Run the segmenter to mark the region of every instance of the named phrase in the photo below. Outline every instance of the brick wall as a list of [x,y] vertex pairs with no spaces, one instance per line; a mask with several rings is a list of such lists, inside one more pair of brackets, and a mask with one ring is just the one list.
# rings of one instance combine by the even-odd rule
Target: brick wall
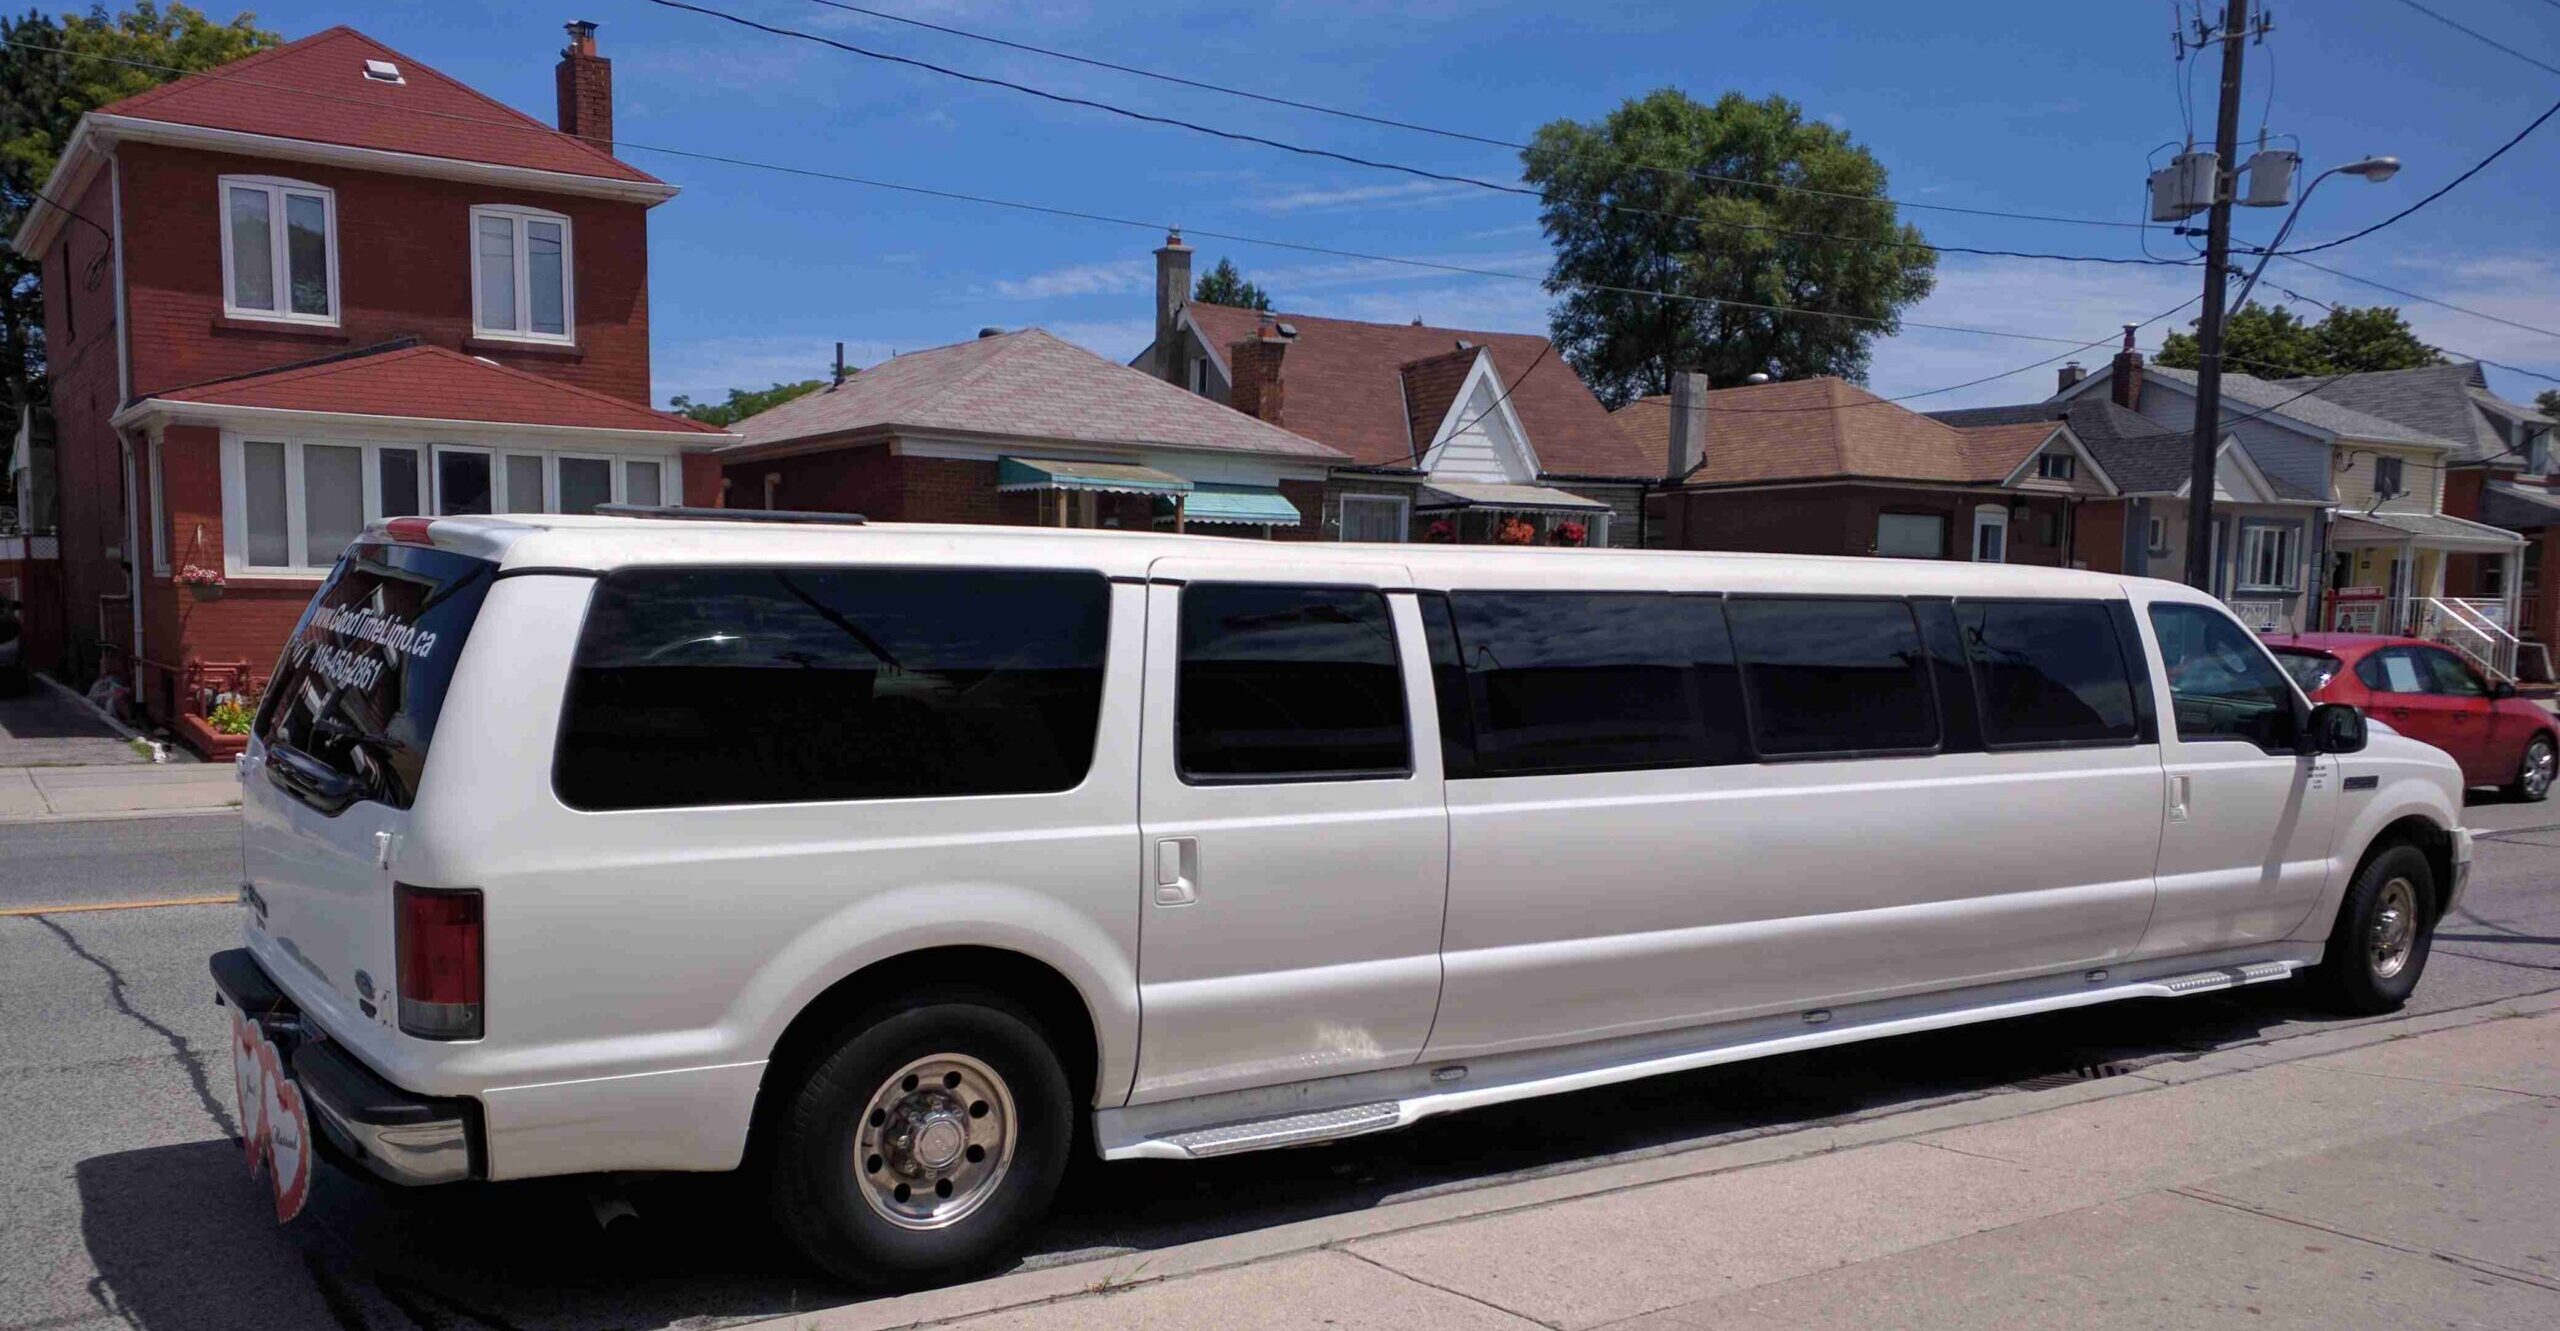
[[[120,559],[110,555],[124,544],[123,487],[116,434],[106,423],[119,404],[117,330],[113,262],[100,267],[94,287],[86,281],[86,269],[109,247],[106,238],[74,219],[41,260],[54,427],[62,580],[58,659],[35,663],[85,687],[98,667],[101,642],[101,598],[126,591],[126,572]],[[109,174],[102,171],[75,206],[80,215],[111,227],[113,204]],[[105,640],[121,644],[130,641],[129,610],[119,601],[106,614]]]
[[[257,370],[409,336],[646,405],[650,397],[645,209],[640,205],[130,143],[120,148],[134,383],[137,393]],[[220,175],[280,176],[330,188],[336,194],[341,320],[336,330],[307,330],[227,323],[223,317]],[[571,218],[575,348],[533,348],[472,340],[470,207],[483,204],[512,204],[546,209]]]
[[[1843,485],[1790,490],[1673,492],[1656,497],[1656,526],[1662,546],[1681,549],[1836,555],[1873,555],[1880,513],[1934,514],[1944,519],[1946,536],[1941,558],[1969,559],[1975,506],[1986,502],[2019,503],[2022,497],[1999,492],[1965,493]],[[2027,521],[2011,520],[2007,563],[2053,566],[2063,563],[2061,543],[2044,540],[2048,517],[2062,513],[2060,498],[2031,498]]]

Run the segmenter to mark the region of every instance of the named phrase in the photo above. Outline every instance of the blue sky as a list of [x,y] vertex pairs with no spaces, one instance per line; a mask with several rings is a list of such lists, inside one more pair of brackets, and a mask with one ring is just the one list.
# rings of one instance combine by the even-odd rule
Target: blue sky
[[[1785,95],[1852,134],[1887,166],[1894,196],[1913,202],[2137,221],[2146,153],[2183,132],[2164,0],[2067,5],[1501,3],[1497,0],[1111,4],[1092,0],[865,0],[866,6],[1290,98],[1520,140],[1554,117],[1592,118],[1651,88]],[[259,19],[292,37],[343,21],[547,121],[561,20],[592,18],[615,69],[621,139],[1133,218],[1539,276],[1548,259],[1531,200],[1298,157],[968,85],[633,0],[579,0],[574,8],[474,0],[366,4],[266,3]],[[858,363],[966,338],[983,325],[1038,325],[1120,359],[1147,342],[1154,234],[677,158],[632,147],[623,156],[685,189],[652,216],[653,332],[658,397],[817,374],[840,338]],[[2252,54],[2243,129],[2298,135],[2310,169],[2377,152],[2408,164],[2389,184],[2332,179],[2308,207],[2297,240],[2323,240],[2387,216],[2478,160],[2560,97],[2560,80],[2387,0],[2277,6],[2277,31]],[[2485,172],[2411,220],[2320,257],[2342,270],[2522,322],[2560,330],[2560,118]],[[1513,154],[1091,70],[790,0],[708,0],[766,22],[1167,115],[1448,171],[1511,179]],[[1914,320],[2096,341],[2195,293],[2193,271],[1948,257]],[[1293,312],[1544,332],[1548,299],[1533,282],[1438,274],[1194,237],[1202,267],[1228,255]],[[2402,304],[2424,337],[2446,347],[2560,375],[2560,342],[2278,262],[2266,278],[2316,300]],[[2018,367],[2063,346],[1912,329],[1876,346],[1871,387],[1908,394]],[[2168,234],[1916,211],[1906,215],[1937,243],[2119,255],[2186,253]],[[2560,10],[2539,0],[2435,0],[2449,14],[2560,65]],[[2051,390],[2051,367],[1914,402],[1923,408],[2033,399]],[[2197,70],[2192,115],[2209,137],[2214,70]],[[2281,212],[2241,209],[2239,235],[2264,240]],[[2517,398],[2550,384],[2492,371],[2492,385]]]

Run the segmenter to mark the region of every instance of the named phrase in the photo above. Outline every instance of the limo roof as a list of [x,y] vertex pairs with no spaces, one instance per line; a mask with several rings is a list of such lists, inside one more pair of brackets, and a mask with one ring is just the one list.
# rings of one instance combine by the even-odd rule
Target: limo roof
[[[1584,587],[1597,583],[1634,588],[1859,593],[2123,597],[2128,584],[2150,580],[2080,570],[1852,556],[1270,541],[1156,532],[952,524],[769,522],[530,514],[437,518],[425,526],[432,545],[495,561],[504,573],[598,573],[634,566],[876,562],[913,565],[1084,567],[1113,577],[1180,576],[1158,561],[1221,561],[1320,578],[1327,568],[1391,564],[1422,586]],[[369,526],[367,538],[416,541],[418,519]]]

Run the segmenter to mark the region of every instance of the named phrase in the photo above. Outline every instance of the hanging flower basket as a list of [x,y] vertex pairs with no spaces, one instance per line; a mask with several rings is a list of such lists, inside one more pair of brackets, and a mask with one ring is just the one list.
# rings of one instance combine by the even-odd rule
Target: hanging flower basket
[[183,567],[177,575],[176,581],[198,601],[220,600],[225,590],[225,580],[219,570],[190,564]]
[[1580,547],[1586,544],[1588,535],[1587,528],[1580,522],[1566,521],[1558,524],[1550,533],[1550,540],[1553,545],[1564,547]]
[[1519,516],[1506,516],[1501,521],[1494,538],[1496,544],[1514,546],[1527,546],[1536,544],[1536,531],[1533,524]]

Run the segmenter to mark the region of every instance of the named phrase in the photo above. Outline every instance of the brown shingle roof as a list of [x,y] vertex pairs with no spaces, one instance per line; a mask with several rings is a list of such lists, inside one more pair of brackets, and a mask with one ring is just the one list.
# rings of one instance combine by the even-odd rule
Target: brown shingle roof
[[[1406,465],[1414,461],[1416,448],[1431,443],[1427,435],[1416,441],[1403,391],[1405,365],[1458,351],[1461,340],[1490,351],[1495,373],[1506,386],[1521,377],[1509,400],[1546,475],[1644,478],[1659,474],[1660,457],[1632,452],[1600,403],[1543,336],[1342,320],[1293,313],[1276,316],[1298,331],[1282,363],[1286,400],[1283,423],[1291,430],[1331,445],[1364,464]],[[1194,302],[1186,309],[1221,359],[1233,344],[1255,335],[1257,311]]]
[[[1961,430],[1886,401],[1847,381],[1826,376],[1711,391],[1705,395],[1708,415],[1705,463],[1688,481],[1694,487],[1790,480],[1848,478],[1997,484],[2058,429],[2056,420]],[[1613,415],[1627,445],[1667,456],[1669,397],[1653,396],[1633,401]]]
[[869,368],[832,389],[813,392],[737,423],[741,452],[870,429],[896,427],[1124,446],[1143,445],[1272,456],[1322,463],[1340,463],[1344,456],[1325,445],[1249,416],[1032,328],[903,355]]
[[158,401],[285,410],[558,427],[664,432],[672,436],[722,435],[717,427],[438,347],[393,342],[380,349],[332,356],[281,368],[152,392],[145,397]]
[[1409,362],[1400,368],[1407,414],[1409,438],[1419,443],[1428,443],[1448,415],[1449,409],[1484,350],[1469,347]]

